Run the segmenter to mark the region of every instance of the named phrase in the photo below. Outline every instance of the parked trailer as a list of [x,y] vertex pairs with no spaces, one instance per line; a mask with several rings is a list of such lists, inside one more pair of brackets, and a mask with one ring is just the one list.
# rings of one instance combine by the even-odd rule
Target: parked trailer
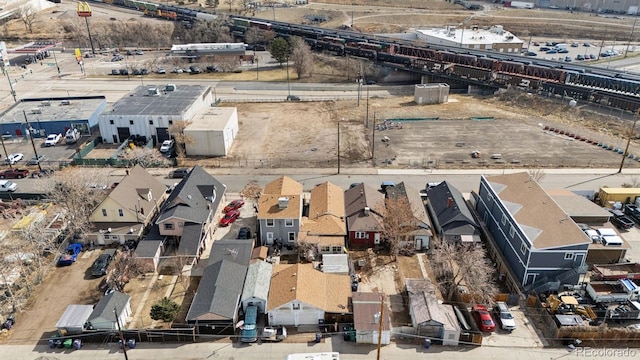
[[623,303],[632,300],[638,300],[640,293],[640,289],[631,279],[620,279],[615,282],[589,282],[586,287],[586,291],[593,301],[597,303]]
[[593,266],[592,275],[592,279],[603,281],[615,281],[621,279],[629,279],[640,280],[640,263],[620,263],[618,264],[601,264]]
[[608,318],[616,320],[635,320],[640,319],[640,303],[636,301],[630,301],[624,304],[621,304],[609,309]]

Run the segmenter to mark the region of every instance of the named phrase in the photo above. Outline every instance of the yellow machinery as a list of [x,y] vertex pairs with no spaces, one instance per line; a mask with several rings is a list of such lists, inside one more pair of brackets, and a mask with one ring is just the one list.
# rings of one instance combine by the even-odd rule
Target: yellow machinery
[[577,300],[574,296],[560,296],[559,298],[551,294],[547,299],[547,307],[552,314],[558,313],[563,314],[574,314],[581,315],[583,318],[591,320],[596,320],[597,316],[591,308],[591,307],[584,305],[580,305]]

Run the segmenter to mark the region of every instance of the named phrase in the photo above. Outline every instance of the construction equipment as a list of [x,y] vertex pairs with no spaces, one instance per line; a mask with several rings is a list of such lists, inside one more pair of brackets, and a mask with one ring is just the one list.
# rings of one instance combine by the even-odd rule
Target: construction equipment
[[591,307],[586,305],[580,305],[577,300],[574,296],[563,296],[557,297],[551,294],[547,299],[546,303],[548,310],[553,314],[572,315],[579,315],[586,319],[591,320],[596,320],[597,316]]

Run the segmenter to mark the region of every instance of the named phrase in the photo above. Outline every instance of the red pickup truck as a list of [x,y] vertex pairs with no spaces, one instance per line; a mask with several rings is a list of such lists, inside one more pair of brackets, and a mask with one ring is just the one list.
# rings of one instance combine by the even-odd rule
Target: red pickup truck
[[7,178],[11,179],[16,178],[23,178],[27,176],[29,172],[29,170],[23,169],[8,169],[1,172],[0,173],[0,179],[4,179]]

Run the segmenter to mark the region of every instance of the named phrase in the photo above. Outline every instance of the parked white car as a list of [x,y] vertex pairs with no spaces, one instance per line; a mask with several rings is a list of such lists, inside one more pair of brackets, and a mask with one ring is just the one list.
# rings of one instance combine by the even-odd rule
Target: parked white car
[[21,153],[17,153],[13,154],[10,154],[4,161],[5,164],[9,164],[13,165],[20,161],[24,158],[24,155]]
[[16,183],[6,180],[0,180],[0,192],[12,192],[16,190],[18,185]]
[[174,140],[165,140],[162,144],[160,148],[160,152],[164,153],[170,151],[174,145]]
[[48,135],[45,141],[45,146],[54,146],[61,140],[62,136],[61,134],[52,134]]

